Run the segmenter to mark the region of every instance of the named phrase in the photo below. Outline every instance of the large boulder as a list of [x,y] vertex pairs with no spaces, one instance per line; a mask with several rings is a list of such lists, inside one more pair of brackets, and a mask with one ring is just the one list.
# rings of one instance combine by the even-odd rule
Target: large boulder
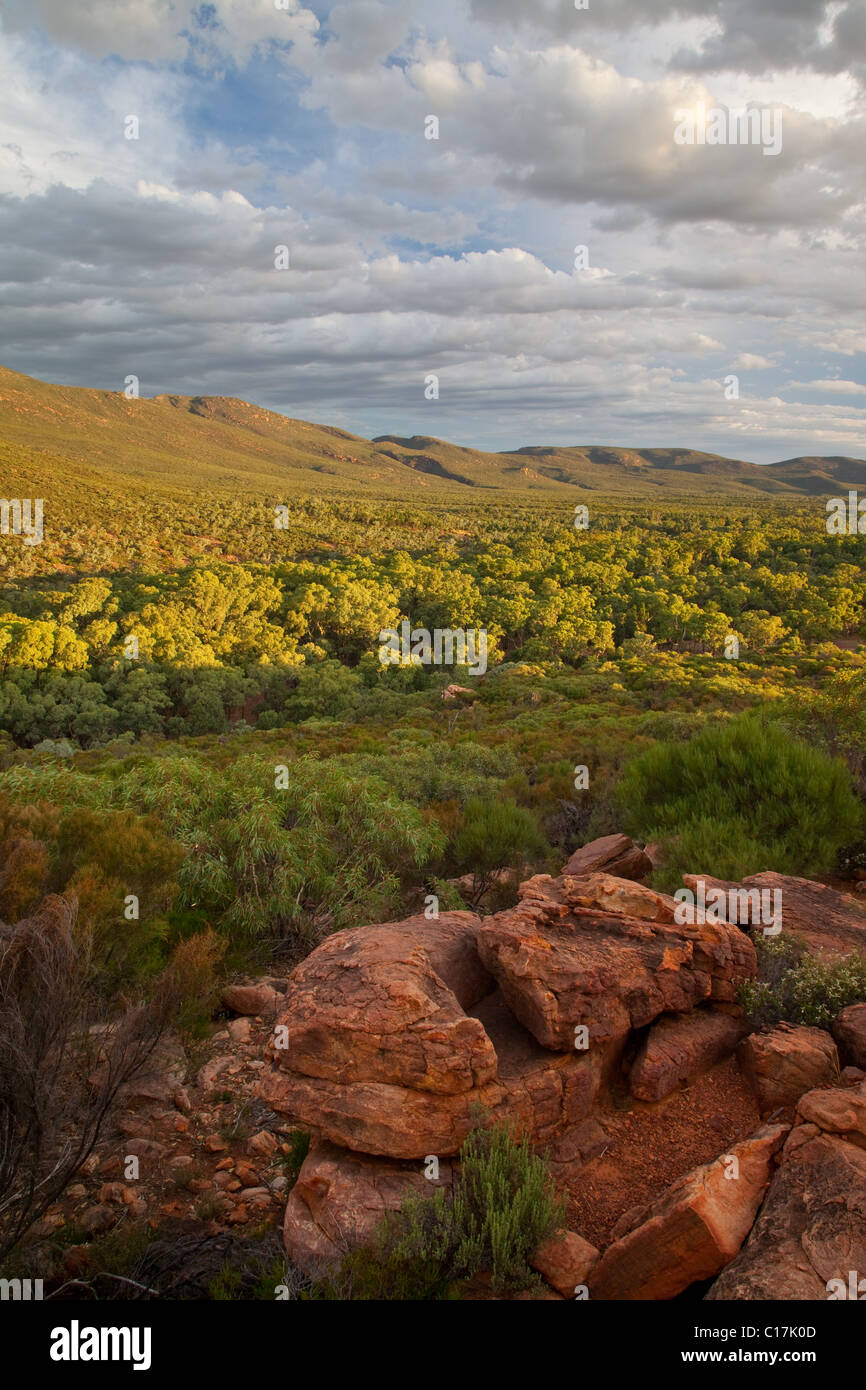
[[762,1116],[781,1108],[793,1107],[804,1093],[818,1086],[832,1084],[838,1075],[839,1061],[836,1046],[830,1034],[822,1029],[783,1022],[771,1029],[752,1034],[743,1040],[738,1050],[740,1066],[755,1093]]
[[866,1149],[841,1137],[836,1126],[847,1126],[862,1139],[863,1110],[851,1111],[851,1091],[819,1091],[802,1097],[797,1118],[804,1120],[790,1134],[757,1221],[746,1244],[713,1285],[706,1297],[710,1300],[838,1300],[851,1297],[866,1272]]
[[492,981],[480,965],[475,944],[479,919],[469,912],[452,912],[433,922],[421,916],[399,923],[361,927],[333,934],[294,971],[277,1026],[283,1044],[277,1058],[289,1069],[309,1077],[345,1084],[356,1082],[398,1085],[445,1095],[463,1093],[495,1077],[497,1058],[481,1024],[468,1018],[463,1008],[492,988]]
[[757,964],[753,943],[738,928],[727,924],[682,926],[578,906],[581,885],[566,875],[556,879],[541,874],[521,885],[519,906],[485,919],[477,935],[481,961],[495,977],[511,1010],[546,1049],[569,1050],[575,1046],[575,1028],[585,1024],[592,1045],[624,1037],[631,1028],[643,1027],[665,1012],[683,1013],[708,1000],[733,1001],[738,983],[756,974]]
[[476,944],[479,920],[470,913],[456,911],[431,922],[422,917],[339,933],[314,951],[294,972],[270,1050],[270,1065],[259,1088],[262,1099],[318,1136],[362,1153],[409,1159],[456,1153],[481,1111],[508,1116],[541,1143],[587,1116],[599,1089],[605,1057],[581,1052],[550,1056],[511,1015],[478,958]]
[[576,877],[602,871],[624,879],[639,880],[647,876],[653,869],[652,860],[627,835],[616,833],[593,841],[581,847],[572,854],[562,871],[564,875]]
[[737,1254],[752,1225],[770,1179],[774,1157],[789,1130],[785,1124],[763,1127],[712,1162],[681,1177],[655,1202],[638,1217],[631,1230],[610,1245],[589,1277],[590,1296],[596,1301],[672,1300],[695,1283],[714,1277]]
[[844,1008],[835,1019],[832,1026],[833,1034],[845,1063],[866,1071],[866,1003],[857,1003]]
[[284,1245],[291,1262],[310,1277],[317,1277],[356,1247],[370,1244],[375,1232],[387,1214],[396,1211],[408,1197],[430,1197],[436,1190],[451,1186],[451,1168],[447,1162],[440,1164],[438,1180],[428,1179],[421,1164],[410,1165],[348,1152],[325,1142],[313,1143],[287,1200],[283,1230]]
[[814,881],[767,871],[750,876],[737,883],[715,879],[704,875],[683,875],[684,885],[697,894],[699,881],[703,880],[705,894],[713,887],[725,891],[727,920],[746,928],[755,926],[755,890],[767,892],[770,905],[775,901],[774,894],[779,893],[782,932],[798,935],[811,953],[826,959],[834,959],[855,953],[866,954],[866,910],[853,898]]
[[629,1082],[631,1093],[637,1099],[650,1102],[657,1101],[688,1084],[734,1051],[748,1027],[736,1012],[727,1013],[714,1008],[702,1008],[690,1013],[674,1017],[664,1017],[652,1025],[631,1067]]

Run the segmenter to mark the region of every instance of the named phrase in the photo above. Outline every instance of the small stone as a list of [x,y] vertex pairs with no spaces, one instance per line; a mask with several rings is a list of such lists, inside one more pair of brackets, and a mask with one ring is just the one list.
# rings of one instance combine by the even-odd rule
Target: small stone
[[277,1140],[269,1131],[261,1130],[251,1137],[248,1143],[248,1148],[251,1153],[268,1158],[277,1150]]
[[208,1136],[204,1142],[205,1146],[210,1153],[224,1153],[228,1147],[219,1134],[214,1133]]

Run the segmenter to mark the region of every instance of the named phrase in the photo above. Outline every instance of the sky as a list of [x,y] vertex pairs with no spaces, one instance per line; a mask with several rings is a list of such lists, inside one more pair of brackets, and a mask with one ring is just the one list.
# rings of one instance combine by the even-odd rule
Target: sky
[[[119,391],[133,374],[143,394],[227,395],[360,434],[430,435],[479,448],[505,449],[534,444],[689,447],[765,463],[804,454],[866,455],[866,0],[585,0],[352,0],[212,0],[0,0],[0,364],[45,380]],[[745,131],[730,113],[762,111],[766,130]]]

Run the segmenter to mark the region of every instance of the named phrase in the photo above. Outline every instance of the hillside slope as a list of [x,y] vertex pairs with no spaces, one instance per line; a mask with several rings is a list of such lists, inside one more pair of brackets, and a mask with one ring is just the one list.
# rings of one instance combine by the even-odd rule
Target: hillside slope
[[61,479],[67,486],[111,490],[143,487],[161,493],[201,488],[251,495],[288,495],[291,491],[361,490],[394,495],[473,489],[566,495],[576,489],[631,496],[764,494],[795,497],[866,485],[866,461],[841,457],[805,457],[765,466],[682,448],[631,449],[602,446],[528,446],[511,452],[487,453],[426,436],[361,438],[340,429],[290,418],[234,398],[165,395],[128,401],[123,393],[48,384],[0,367],[0,451],[6,496],[22,495]]

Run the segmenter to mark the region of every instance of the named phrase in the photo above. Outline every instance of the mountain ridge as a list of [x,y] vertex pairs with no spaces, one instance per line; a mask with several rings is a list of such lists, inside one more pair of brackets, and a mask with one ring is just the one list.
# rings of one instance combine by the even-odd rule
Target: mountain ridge
[[367,439],[340,428],[286,416],[235,397],[168,394],[130,399],[122,392],[52,384],[0,367],[0,447],[6,496],[15,480],[40,482],[55,469],[89,486],[135,483],[166,492],[196,485],[258,493],[307,486],[405,492],[407,482],[415,489],[568,494],[590,491],[637,496],[666,494],[799,497],[866,486],[866,460],[845,456],[804,455],[766,465],[682,447],[631,448],[609,445],[525,445],[509,451],[482,451],[427,435],[386,434]]

